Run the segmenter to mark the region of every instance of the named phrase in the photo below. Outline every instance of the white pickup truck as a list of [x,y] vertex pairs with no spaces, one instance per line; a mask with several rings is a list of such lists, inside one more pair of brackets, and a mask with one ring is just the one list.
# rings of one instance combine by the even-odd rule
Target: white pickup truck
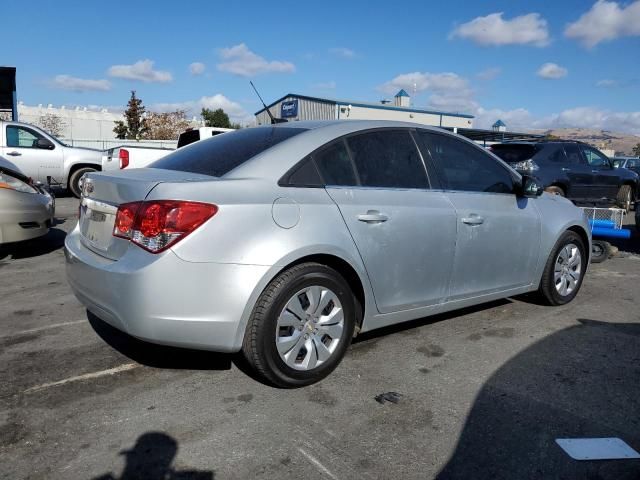
[[174,149],[149,147],[129,145],[124,145],[106,150],[102,158],[102,170],[106,171],[122,169],[141,168],[145,167],[157,160],[175,151]]
[[[174,151],[174,149],[134,145],[124,145],[106,150],[102,158],[102,169],[106,171],[122,169],[142,168],[167,155]],[[233,130],[232,129],[213,127],[200,127],[200,128],[188,130],[180,134],[178,141],[177,148],[180,148],[200,140],[204,139]]]
[[93,149],[69,146],[39,128],[32,125],[18,122],[0,120],[0,155],[17,165],[24,174],[36,181],[68,189],[75,196],[80,197],[79,181],[84,173],[102,169],[102,151]]

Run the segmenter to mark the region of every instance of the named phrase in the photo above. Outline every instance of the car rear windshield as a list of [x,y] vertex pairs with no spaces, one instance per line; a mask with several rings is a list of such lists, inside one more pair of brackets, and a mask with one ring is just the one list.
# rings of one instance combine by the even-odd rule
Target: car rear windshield
[[244,129],[215,136],[209,139],[196,142],[152,163],[150,168],[182,171],[221,177],[250,159],[270,148],[307,130],[302,128],[274,127],[258,127]]
[[499,144],[491,146],[490,150],[504,161],[508,163],[513,163],[527,160],[533,158],[543,147],[539,145],[521,144]]

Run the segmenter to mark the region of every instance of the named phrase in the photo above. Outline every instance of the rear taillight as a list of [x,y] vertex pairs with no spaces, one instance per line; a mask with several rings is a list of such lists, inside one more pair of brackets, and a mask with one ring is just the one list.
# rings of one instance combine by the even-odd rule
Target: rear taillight
[[153,253],[158,253],[174,245],[192,232],[218,212],[217,205],[195,202],[167,200],[157,200],[155,201],[133,202],[120,205],[117,212],[113,232],[114,236],[127,239]]
[[129,151],[121,148],[118,155],[120,163],[120,169],[122,169],[126,168],[129,164]]

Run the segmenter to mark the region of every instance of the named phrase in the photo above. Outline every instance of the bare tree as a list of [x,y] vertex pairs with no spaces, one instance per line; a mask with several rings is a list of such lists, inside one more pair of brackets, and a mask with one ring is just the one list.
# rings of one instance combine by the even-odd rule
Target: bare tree
[[49,113],[40,116],[37,120],[33,122],[34,124],[50,134],[56,137],[62,136],[66,127],[66,123],[62,117]]
[[149,112],[145,118],[147,130],[142,138],[156,140],[177,140],[180,133],[190,127],[190,123],[186,118],[186,112],[183,110],[178,110],[171,112],[161,113]]

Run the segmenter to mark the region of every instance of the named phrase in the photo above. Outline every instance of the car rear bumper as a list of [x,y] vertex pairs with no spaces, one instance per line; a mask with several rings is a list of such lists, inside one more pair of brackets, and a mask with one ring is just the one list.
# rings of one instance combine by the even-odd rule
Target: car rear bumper
[[6,189],[0,189],[0,244],[22,241],[32,239],[45,235],[51,226],[55,211],[54,198],[47,194],[38,194],[24,193]]
[[119,260],[115,261],[99,256],[81,243],[78,228],[66,237],[65,248],[68,281],[76,297],[94,314],[114,327],[142,340],[165,345],[224,352],[238,351],[241,347],[245,324],[256,289],[269,268],[265,266],[186,262],[169,250],[156,256],[132,245]]

